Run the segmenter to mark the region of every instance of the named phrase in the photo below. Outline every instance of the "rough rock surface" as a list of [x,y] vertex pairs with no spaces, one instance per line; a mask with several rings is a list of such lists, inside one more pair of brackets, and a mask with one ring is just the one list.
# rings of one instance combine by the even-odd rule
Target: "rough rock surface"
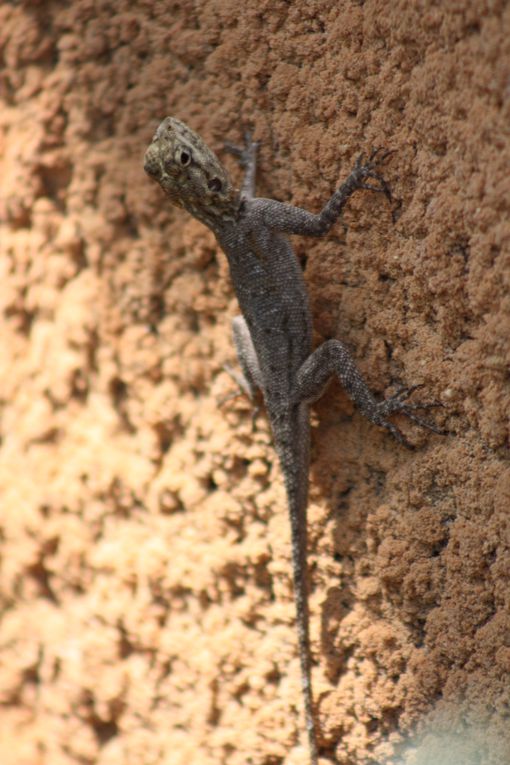
[[[340,3],[335,0],[205,0],[189,1],[54,0],[0,4],[0,339],[1,442],[0,447],[0,761],[4,765],[300,765],[306,764],[290,575],[289,533],[282,483],[263,416],[252,433],[251,405],[242,398],[218,404],[234,387],[222,364],[235,362],[228,324],[237,311],[224,258],[203,226],[170,206],[142,171],[142,156],[158,120],[170,113],[188,122],[220,152],[224,138],[240,139],[240,114],[262,142],[259,193],[318,210],[361,150],[380,144],[397,150],[385,171],[400,205],[395,223],[383,198],[365,193],[352,200],[342,225],[323,241],[296,239],[297,254],[305,261],[318,339],[338,336],[350,345],[373,388],[382,394],[398,383],[423,383],[422,395],[444,402],[434,417],[452,432],[444,438],[407,428],[419,448],[410,453],[358,415],[336,384],[315,407],[310,529],[315,694],[324,762],[357,765],[387,761],[430,763],[431,751],[456,751],[462,765],[508,765],[510,748],[510,342],[510,5],[500,0]],[[419,752],[405,753],[406,741],[422,736]]]

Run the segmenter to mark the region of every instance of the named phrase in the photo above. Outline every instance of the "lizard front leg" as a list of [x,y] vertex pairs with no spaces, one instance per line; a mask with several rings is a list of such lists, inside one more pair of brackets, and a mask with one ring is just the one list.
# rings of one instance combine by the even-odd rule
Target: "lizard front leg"
[[245,145],[241,147],[226,141],[224,145],[225,149],[237,158],[241,166],[244,170],[244,179],[241,188],[241,196],[246,199],[252,199],[255,195],[256,163],[256,156],[259,143],[252,140],[251,133],[247,131],[245,134]]
[[[334,193],[318,215],[301,208],[271,199],[259,199],[253,200],[257,210],[267,228],[284,233],[317,236],[326,234],[341,215],[342,211],[350,197],[357,191],[363,189],[383,193],[391,203],[392,198],[390,190],[386,182],[378,172],[379,165],[384,162],[391,152],[378,149],[372,151],[367,161],[363,161],[363,154],[358,158],[353,169],[348,177]],[[368,181],[377,181],[376,185]]]
[[398,441],[409,448],[413,448],[396,426],[386,418],[393,413],[401,413],[420,426],[439,434],[444,434],[443,430],[415,415],[413,410],[441,405],[436,402],[432,403],[407,403],[408,397],[418,386],[402,389],[388,399],[378,402],[363,378],[346,346],[338,340],[328,340],[309,356],[298,371],[292,397],[294,404],[304,401],[311,402],[319,398],[326,386],[335,375],[349,396],[358,407],[363,415],[376,424],[389,430]]

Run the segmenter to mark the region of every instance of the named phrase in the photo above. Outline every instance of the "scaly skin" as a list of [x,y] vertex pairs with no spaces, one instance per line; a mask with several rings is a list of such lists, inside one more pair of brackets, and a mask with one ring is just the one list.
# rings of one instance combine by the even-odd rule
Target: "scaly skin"
[[401,443],[410,446],[402,434],[386,417],[395,412],[403,414],[419,425],[441,433],[435,426],[414,415],[414,409],[430,405],[407,403],[407,397],[415,388],[404,389],[382,402],[377,401],[360,374],[347,348],[339,340],[328,340],[312,353],[312,322],[304,279],[286,234],[324,235],[337,220],[351,195],[361,189],[381,191],[390,199],[390,191],[376,169],[389,153],[374,151],[365,163],[359,158],[347,179],[332,196],[318,215],[278,201],[254,197],[256,144],[249,139],[245,147],[228,147],[239,159],[245,170],[245,180],[240,192],[234,188],[224,167],[197,134],[177,119],[167,117],[159,126],[145,155],[145,171],[163,187],[173,203],[185,209],[212,230],[228,259],[233,284],[242,312],[233,322],[234,340],[244,376],[244,387],[251,392],[261,389],[285,480],[291,524],[293,573],[305,714],[311,765],[318,764],[318,748],[312,701],[306,552],[307,546],[306,510],[307,506],[309,454],[309,404],[319,397],[332,377],[337,376],[346,391],[367,418],[390,431]]

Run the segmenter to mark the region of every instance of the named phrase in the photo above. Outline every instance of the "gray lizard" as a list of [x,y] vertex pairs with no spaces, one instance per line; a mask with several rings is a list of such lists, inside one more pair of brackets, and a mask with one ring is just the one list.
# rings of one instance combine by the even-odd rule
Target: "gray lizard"
[[397,412],[405,415],[419,425],[441,433],[438,428],[416,416],[413,410],[437,404],[408,403],[408,397],[417,386],[405,389],[382,401],[377,401],[365,382],[346,346],[337,339],[329,339],[312,352],[312,318],[303,274],[286,235],[297,234],[318,236],[327,233],[338,218],[351,195],[361,189],[384,192],[390,198],[389,188],[376,170],[388,153],[375,150],[364,163],[361,156],[346,180],[331,197],[319,214],[273,200],[255,197],[256,144],[249,136],[244,147],[227,146],[240,160],[246,172],[241,190],[234,188],[225,169],[214,154],[197,134],[179,120],[168,116],[160,124],[145,155],[145,172],[158,182],[174,204],[185,209],[211,229],[228,259],[233,284],[242,314],[233,320],[233,336],[244,378],[244,386],[252,395],[258,389],[262,392],[285,482],[291,525],[293,575],[304,703],[311,764],[318,765],[318,746],[312,706],[311,669],[306,552],[307,548],[306,510],[307,506],[309,454],[309,404],[319,397],[334,375],[363,414],[372,422],[389,430],[397,440],[409,446],[408,442],[387,416]]

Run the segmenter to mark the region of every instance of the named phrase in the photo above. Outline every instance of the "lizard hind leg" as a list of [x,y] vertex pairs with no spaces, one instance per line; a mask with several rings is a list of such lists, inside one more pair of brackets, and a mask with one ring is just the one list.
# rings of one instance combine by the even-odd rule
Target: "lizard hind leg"
[[[243,394],[253,402],[258,392],[262,390],[262,378],[256,353],[248,327],[243,316],[236,316],[232,322],[232,330],[234,343],[241,371],[234,369],[228,364],[224,364],[223,368],[239,386],[239,392],[230,394],[222,399],[222,403]],[[256,420],[261,407],[256,403],[252,415],[252,426],[255,431]]]
[[243,374],[237,372],[235,378],[251,400],[256,396],[258,390],[262,390],[263,386],[262,381],[262,377],[257,356],[249,330],[249,329],[243,316],[236,316],[232,322],[232,330],[234,343],[239,363]]
[[416,424],[439,434],[445,434],[437,426],[416,416],[414,410],[439,405],[436,401],[431,404],[423,403],[407,403],[407,398],[418,386],[402,389],[388,399],[378,402],[357,367],[348,348],[340,341],[332,339],[325,342],[310,355],[301,366],[296,377],[296,383],[292,396],[295,403],[302,401],[312,402],[319,397],[330,380],[336,376],[351,399],[357,406],[363,415],[372,422],[389,430],[398,441],[409,448],[413,448],[397,427],[387,419],[388,415],[395,413],[403,414]]

